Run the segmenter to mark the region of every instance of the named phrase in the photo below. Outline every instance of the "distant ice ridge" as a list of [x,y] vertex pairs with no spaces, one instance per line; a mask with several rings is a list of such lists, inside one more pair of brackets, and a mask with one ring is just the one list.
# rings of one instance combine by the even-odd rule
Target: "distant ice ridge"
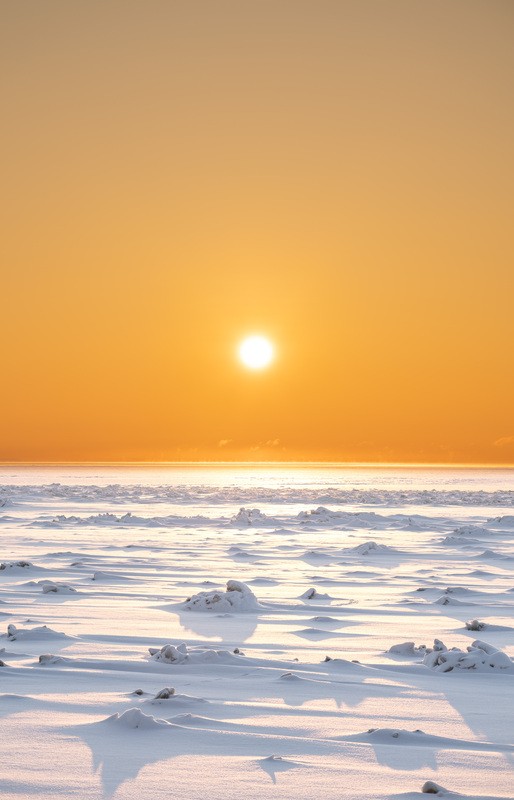
[[198,515],[188,517],[173,515],[168,515],[160,517],[145,517],[133,514],[129,512],[119,516],[112,513],[107,512],[83,517],[75,515],[60,515],[38,519],[31,523],[32,527],[51,528],[56,528],[72,526],[89,527],[113,526],[126,527],[166,527],[194,525],[204,525],[213,521],[209,518]]
[[[439,517],[406,514],[389,509],[384,514],[371,511],[349,511],[345,509],[332,509],[322,506],[294,513],[268,515],[260,509],[242,506],[236,514],[217,516],[166,514],[162,516],[144,516],[130,512],[118,515],[112,512],[84,515],[55,515],[43,514],[34,519],[18,517],[15,522],[26,524],[30,527],[49,529],[63,529],[76,527],[111,528],[131,529],[136,528],[204,528],[208,527],[245,529],[250,528],[274,529],[275,533],[291,533],[290,529],[309,531],[327,528],[334,530],[354,530],[359,529],[378,530],[418,531],[445,530],[452,521]],[[478,544],[480,540],[471,536],[471,532],[489,537],[507,534],[509,523],[503,522],[513,517],[504,517],[489,520],[490,529],[476,526],[463,526],[441,540],[441,544],[467,547]],[[12,523],[11,518],[0,518],[0,523]],[[85,497],[84,502],[92,502]],[[31,501],[27,499],[28,507]]]
[[358,528],[373,529],[379,527],[391,527],[403,530],[421,529],[430,525],[430,519],[419,517],[423,524],[414,521],[412,516],[403,514],[380,514],[368,511],[349,511],[341,509],[330,509],[323,506],[286,516],[271,516],[256,508],[241,507],[234,516],[209,517],[200,515],[187,516],[171,515],[146,517],[128,512],[119,516],[111,512],[106,512],[84,516],[73,515],[67,516],[63,514],[54,516],[43,515],[28,524],[32,527],[50,529],[72,527],[115,527],[128,528],[145,527],[152,528],[214,526],[244,529],[252,527],[263,528],[276,528],[285,523],[293,526],[298,525],[306,529],[313,529],[317,527]]
[[[9,507],[11,501],[19,503],[41,500],[63,499],[78,502],[101,502],[141,504],[209,504],[228,503],[232,504],[279,503],[307,503],[327,505],[356,504],[397,506],[414,505],[441,506],[451,505],[462,506],[485,506],[514,507],[514,490],[497,490],[489,492],[482,490],[425,490],[349,489],[301,487],[241,487],[233,486],[220,488],[204,485],[193,486],[147,485],[68,485],[55,483],[44,485],[0,485],[0,506]],[[513,527],[512,517],[504,516],[493,521],[503,527]]]
[[300,512],[296,517],[302,524],[319,525],[354,523],[361,527],[373,527],[378,523],[383,521],[383,517],[373,512],[351,512],[340,510],[333,510],[329,509],[324,506],[320,506],[314,509]]

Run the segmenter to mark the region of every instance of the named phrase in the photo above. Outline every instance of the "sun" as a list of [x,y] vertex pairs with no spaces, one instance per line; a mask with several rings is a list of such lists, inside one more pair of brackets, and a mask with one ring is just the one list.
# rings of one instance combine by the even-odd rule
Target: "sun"
[[239,358],[246,367],[256,370],[265,368],[270,364],[274,357],[274,348],[272,343],[266,337],[259,335],[254,335],[245,339],[240,345],[238,350]]

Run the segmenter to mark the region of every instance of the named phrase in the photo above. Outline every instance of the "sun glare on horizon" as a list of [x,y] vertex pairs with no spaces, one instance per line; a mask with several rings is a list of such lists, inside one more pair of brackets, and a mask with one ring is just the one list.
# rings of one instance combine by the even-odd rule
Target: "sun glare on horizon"
[[253,335],[243,340],[238,349],[239,358],[245,367],[256,370],[265,368],[270,364],[274,357],[274,349],[273,345],[266,337],[259,335]]

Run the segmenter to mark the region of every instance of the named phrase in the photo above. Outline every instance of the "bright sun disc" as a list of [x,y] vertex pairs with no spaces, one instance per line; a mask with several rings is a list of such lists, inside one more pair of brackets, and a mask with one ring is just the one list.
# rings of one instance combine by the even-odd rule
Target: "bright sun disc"
[[262,336],[255,335],[247,338],[241,344],[239,348],[239,356],[244,365],[252,369],[260,369],[269,365],[273,358],[274,352],[273,346],[269,340]]

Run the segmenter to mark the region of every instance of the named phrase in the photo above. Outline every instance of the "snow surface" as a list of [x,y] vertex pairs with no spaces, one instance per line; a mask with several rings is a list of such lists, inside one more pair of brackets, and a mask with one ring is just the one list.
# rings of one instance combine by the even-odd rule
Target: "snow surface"
[[197,799],[308,800],[331,797],[341,800],[414,800],[427,794],[464,800],[513,798],[514,774],[514,475],[513,471],[361,470],[92,469],[0,469],[2,555],[0,562],[0,714],[2,726],[1,800],[82,800]]

